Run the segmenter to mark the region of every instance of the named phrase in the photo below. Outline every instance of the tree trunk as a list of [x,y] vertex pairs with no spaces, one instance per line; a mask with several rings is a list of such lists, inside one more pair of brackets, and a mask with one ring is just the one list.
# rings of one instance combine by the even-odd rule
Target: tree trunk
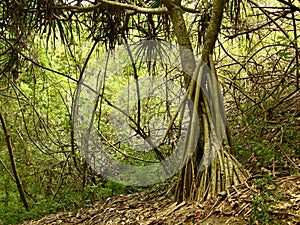
[[[198,134],[199,138],[196,148],[191,157],[180,171],[175,192],[175,202],[190,201],[201,201],[207,199],[231,186],[243,182],[249,175],[232,155],[229,153],[232,146],[227,145],[231,137],[226,137],[224,142],[219,145],[214,143],[214,134],[212,133],[214,129],[220,133],[228,136],[226,129],[226,125],[222,126],[222,123],[226,124],[225,120],[222,116],[222,100],[218,94],[219,87],[217,81],[217,76],[212,57],[214,46],[217,39],[221,24],[226,0],[214,0],[211,18],[205,37],[202,54],[202,61],[206,64],[199,62],[195,68],[194,56],[183,51],[181,57],[183,67],[186,66],[185,71],[194,71],[193,79],[190,80],[185,77],[186,87],[188,87],[189,96],[194,100],[194,107],[191,124],[200,124],[200,127],[190,126],[190,141],[194,140],[193,135]],[[181,10],[170,0],[163,1],[169,10],[172,23],[179,45],[192,52],[192,47]],[[211,72],[207,76],[207,82],[211,90],[215,90],[211,94],[214,101],[215,123],[213,123],[211,104],[209,105],[208,100],[200,87],[201,80],[205,71],[205,64],[208,66]],[[187,155],[191,151],[190,147],[194,144],[189,142],[186,149]],[[198,120],[199,122],[193,121]]]

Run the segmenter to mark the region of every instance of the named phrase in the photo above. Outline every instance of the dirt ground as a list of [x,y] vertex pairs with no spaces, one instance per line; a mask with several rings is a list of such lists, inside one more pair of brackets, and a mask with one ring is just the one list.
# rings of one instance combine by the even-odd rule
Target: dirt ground
[[[244,184],[234,187],[203,203],[191,203],[183,202],[179,204],[173,203],[170,193],[170,189],[161,191],[155,187],[141,193],[135,193],[131,194],[114,196],[107,199],[85,207],[75,212],[62,212],[55,214],[33,221],[24,222],[23,225],[44,224],[126,224],[134,225],[169,224],[194,224],[209,225],[228,224],[232,225],[249,224],[252,218],[252,224],[277,224],[300,225],[300,175],[278,178],[275,182],[280,186],[276,187],[269,184],[263,186],[250,181]],[[270,196],[262,194],[269,192]]]

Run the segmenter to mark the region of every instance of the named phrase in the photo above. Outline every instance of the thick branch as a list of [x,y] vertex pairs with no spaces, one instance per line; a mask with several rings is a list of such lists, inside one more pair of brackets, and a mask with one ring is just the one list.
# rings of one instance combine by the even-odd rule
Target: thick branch
[[180,49],[182,68],[185,73],[185,85],[187,89],[188,87],[191,79],[191,75],[192,75],[195,68],[196,63],[194,57],[193,50],[189,35],[186,26],[185,21],[183,16],[183,12],[180,6],[174,4],[172,0],[163,0],[162,2],[166,5],[169,11],[169,13],[173,26],[174,31],[177,38]]
[[213,3],[212,15],[211,20],[207,29],[207,32],[205,36],[205,41],[204,43],[202,57],[204,61],[208,64],[208,57],[213,51],[219,32],[221,25],[221,24],[223,17],[224,5],[225,7],[226,0],[215,0]]
[[102,7],[103,7],[104,4],[116,7],[123,9],[131,10],[135,12],[135,13],[154,14],[165,14],[169,11],[168,10],[166,7],[154,8],[149,8],[141,7],[134,5],[122,3],[114,1],[106,0],[99,0],[100,3],[96,4],[98,5],[84,7],[72,6],[56,6],[53,8],[58,9],[62,9],[71,11],[77,13],[88,12],[93,11]]

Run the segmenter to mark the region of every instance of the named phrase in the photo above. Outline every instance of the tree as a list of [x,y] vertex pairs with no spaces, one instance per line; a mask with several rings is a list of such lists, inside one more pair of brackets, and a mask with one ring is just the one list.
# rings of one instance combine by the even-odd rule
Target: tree
[[[92,39],[94,43],[84,64],[80,69],[80,78],[85,70],[91,55],[98,44],[103,43],[110,49],[114,48],[117,43],[126,42],[131,38],[132,29],[129,25],[138,24],[135,20],[143,20],[142,25],[138,25],[139,32],[144,34],[144,38],[149,39],[158,38],[157,33],[162,33],[166,39],[170,31],[169,19],[172,23],[175,35],[181,48],[181,60],[185,71],[197,71],[192,79],[184,74],[185,86],[195,104],[191,124],[196,120],[200,120],[200,127],[191,126],[191,141],[195,138],[192,136],[197,134],[196,129],[200,129],[198,142],[195,153],[183,168],[180,173],[176,191],[176,201],[197,200],[205,199],[230,186],[244,181],[247,175],[229,152],[230,147],[222,146],[214,146],[211,128],[225,122],[221,115],[217,116],[217,123],[213,124],[210,106],[205,95],[196,83],[204,67],[204,63],[199,63],[194,60],[192,44],[186,26],[186,22],[183,16],[183,12],[199,13],[198,9],[191,9],[182,5],[181,1],[166,0],[162,1],[153,1],[147,5],[139,2],[125,3],[114,1],[101,0],[88,5],[79,1],[72,4],[62,1],[33,2],[26,1],[20,2],[10,1],[3,3],[3,10],[4,18],[12,18],[10,22],[3,20],[2,37],[4,41],[10,45],[9,50],[37,65],[45,69],[41,64],[25,57],[23,49],[32,41],[28,37],[39,30],[46,33],[48,41],[53,36],[53,45],[58,35],[71,54],[74,41],[74,29],[80,30],[79,26],[85,26],[89,31],[88,37]],[[214,89],[219,89],[216,80],[217,75],[212,58],[214,46],[219,33],[226,1],[213,1],[207,6],[211,13],[205,35],[201,57],[203,62],[208,65],[212,73],[209,82]],[[215,152],[219,152],[210,166],[206,161],[208,169],[204,170],[200,168],[199,164],[204,157],[214,158]],[[87,164],[83,165],[83,188],[85,185]],[[216,105],[221,105],[221,99],[215,95]],[[155,23],[163,23],[165,28],[161,30]],[[226,133],[225,129],[219,126],[220,132]],[[72,154],[75,155],[74,149],[74,142],[72,142]],[[221,114],[221,108],[217,107],[214,109]],[[186,149],[192,148],[193,144],[191,142]],[[75,168],[78,164],[73,156]],[[18,11],[17,15],[13,12],[12,8]],[[71,128],[71,140],[73,140],[73,133]],[[4,71],[10,70],[4,66]],[[221,147],[221,152],[217,148]],[[67,77],[73,80],[75,78]]]
[[[222,100],[216,91],[209,93],[215,103],[212,109],[206,94],[198,85],[204,70],[211,90],[218,90],[218,76],[214,61],[215,46],[219,45],[224,55],[232,61],[238,70],[237,75],[229,72],[230,78],[222,76],[226,85],[233,86],[232,96],[236,101],[237,107],[242,111],[237,99],[239,93],[255,105],[260,105],[266,119],[286,99],[298,93],[299,87],[299,53],[297,41],[290,41],[291,37],[297,40],[297,21],[294,14],[300,10],[296,4],[280,0],[284,7],[274,8],[275,12],[267,10],[251,0],[248,7],[254,11],[254,15],[260,19],[264,15],[267,20],[257,26],[246,26],[246,19],[241,16],[242,11],[248,9],[245,1],[231,1],[219,0],[196,2],[193,9],[191,1],[170,0],[134,1],[111,1],[107,0],[87,1],[66,1],[62,0],[38,1],[10,1],[0,2],[1,22],[0,43],[1,47],[0,62],[1,75],[0,80],[0,91],[9,97],[0,99],[3,112],[16,112],[9,121],[21,118],[22,123],[13,123],[16,137],[32,143],[31,151],[24,151],[24,166],[35,168],[31,160],[33,154],[37,164],[46,154],[48,162],[41,171],[46,171],[48,191],[55,198],[64,183],[72,183],[72,176],[81,181],[83,189],[88,182],[95,183],[97,174],[93,173],[78,152],[73,128],[70,106],[75,98],[75,87],[81,79],[92,59],[103,50],[102,45],[108,50],[124,43],[129,43],[137,40],[176,40],[181,47],[181,61],[185,71],[195,76],[191,77],[183,73],[183,85],[195,105],[191,109],[192,124],[199,119],[200,127],[190,126],[191,141],[199,138],[196,150],[193,155],[189,155],[193,141],[187,145],[184,166],[180,172],[176,190],[175,201],[204,200],[234,184],[242,183],[249,175],[232,155],[232,145],[228,126],[223,127],[224,121],[221,104]],[[275,54],[281,57],[278,61],[294,66],[291,73],[295,72],[293,85],[286,85],[281,93],[282,84],[289,79],[289,68],[278,84],[274,78],[276,88],[270,94],[266,89],[274,87],[253,85],[258,94],[251,98],[251,91],[243,89],[237,78],[244,79],[241,71],[247,71],[248,62],[255,65],[255,57],[265,46],[255,52],[250,51],[260,44],[252,44],[254,40],[263,40],[264,28],[272,25],[284,35],[280,37],[284,42],[285,50],[278,50]],[[241,63],[230,54],[219,38],[221,34],[222,39],[230,40],[245,37],[246,50],[251,56]],[[275,93],[279,96],[285,92],[289,93],[283,98],[276,97],[275,103],[268,109],[264,108],[265,101]],[[64,55],[52,62],[47,58],[51,57],[50,50],[63,45],[60,55]],[[214,145],[214,129],[223,134],[225,139],[222,145]],[[134,131],[146,139],[139,122],[131,124]],[[275,66],[267,69],[273,73],[279,64],[269,56],[269,65]],[[87,40],[90,45],[88,50],[83,50],[79,44]],[[293,25],[293,34],[284,30],[290,21]],[[154,155],[160,160],[168,155],[164,151]],[[65,83],[56,89],[54,86],[56,78]],[[258,73],[248,78],[265,81]],[[195,60],[192,53],[198,51],[200,60]],[[45,47],[38,44],[43,37],[46,41]],[[137,69],[133,69],[132,73],[137,81]],[[55,122],[56,114],[61,116],[59,122]],[[137,159],[125,153],[124,158]],[[38,181],[39,172],[32,169]],[[296,87],[291,93],[287,91],[291,86]],[[107,106],[116,107],[111,102],[107,101]],[[205,171],[199,165],[209,159],[204,165]],[[288,58],[295,50],[295,58]],[[149,70],[155,73],[154,67],[148,66]],[[224,66],[219,70],[228,74]],[[65,174],[72,174],[67,182]],[[285,21],[283,27],[276,21]],[[108,122],[99,118],[99,124]],[[34,47],[39,45],[39,54]],[[64,62],[59,68],[54,65]],[[142,163],[153,163],[152,159]],[[53,175],[57,181],[53,184]],[[53,104],[48,103],[53,97]],[[256,90],[266,91],[262,94]],[[193,137],[197,132],[199,137]],[[224,15],[227,21],[222,20]],[[18,152],[22,157],[23,153]],[[291,18],[287,17],[291,13]]]
[[[222,146],[220,151],[215,147],[210,138],[203,138],[212,136],[211,132],[207,126],[212,120],[209,107],[205,101],[205,97],[197,85],[193,85],[197,87],[190,90],[195,102],[199,98],[199,103],[195,104],[202,120],[200,126],[203,130],[200,132],[201,140],[197,146],[196,151],[192,157],[180,172],[179,179],[177,185],[175,198],[177,202],[184,201],[195,200],[197,201],[204,200],[233,185],[244,181],[248,175],[230,154],[226,146]],[[212,72],[211,76],[217,76],[212,56],[214,47],[219,33],[226,1],[213,1],[211,17],[205,36],[201,57],[204,63],[209,66]],[[174,26],[174,30],[180,44],[192,50],[191,44],[188,37],[189,35],[186,29],[182,24],[185,23],[181,14],[181,10],[175,6],[169,0],[166,4],[170,11],[170,16]],[[217,154],[211,165],[207,165],[205,170],[201,169],[200,163],[205,154],[212,155]],[[209,81],[215,91],[218,89],[218,85],[212,77]],[[221,108],[216,109],[219,115],[217,123],[222,123],[221,112]],[[217,95],[214,99],[217,106],[218,107],[221,100]],[[217,129],[226,132],[220,125]],[[198,76],[204,70],[198,69]],[[190,56],[189,62],[193,61]],[[228,135],[227,144],[230,139]],[[196,77],[194,80],[200,79]],[[189,57],[183,57],[186,59]],[[204,67],[202,64],[200,67]],[[197,126],[195,129],[199,129]]]

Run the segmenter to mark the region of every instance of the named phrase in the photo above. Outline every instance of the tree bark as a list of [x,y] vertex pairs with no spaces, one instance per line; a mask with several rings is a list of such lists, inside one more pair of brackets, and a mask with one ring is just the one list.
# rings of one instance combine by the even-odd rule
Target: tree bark
[[163,3],[167,6],[169,15],[171,19],[173,26],[174,32],[178,41],[180,49],[181,60],[182,68],[186,73],[185,75],[184,73],[185,85],[185,86],[187,90],[191,80],[191,76],[189,75],[193,74],[193,72],[195,68],[196,62],[194,57],[192,45],[187,30],[184,18],[182,12],[183,12],[181,8],[180,7],[180,1],[176,0],[176,4],[170,0],[163,0]]
[[[218,146],[214,146],[211,136],[212,119],[211,110],[206,97],[200,87],[202,73],[205,71],[204,67],[206,63],[211,72],[208,77],[208,84],[211,90],[218,90],[217,76],[212,56],[214,47],[218,36],[222,20],[226,0],[214,0],[211,18],[205,37],[201,59],[205,64],[198,62],[197,67],[194,59],[192,47],[180,6],[180,1],[175,2],[170,0],[163,1],[167,7],[179,45],[183,47],[181,54],[183,69],[193,75],[193,80],[185,76],[185,84],[188,89],[189,95],[194,100],[194,108],[191,119],[191,124],[197,124],[194,120],[199,120],[200,127],[190,126],[190,142],[194,140],[193,135],[198,134],[199,138],[196,148],[192,156],[180,171],[175,192],[175,202],[190,201],[201,201],[207,199],[230,186],[244,181],[248,176],[248,174],[229,152],[230,147],[224,144],[217,150]],[[217,91],[213,95],[216,113],[216,129],[223,133],[227,132],[225,128],[217,125],[225,121],[221,116],[221,110],[220,106],[222,99],[218,98]],[[205,170],[201,169],[200,163],[205,160],[204,156],[214,158]],[[192,143],[189,143],[186,150],[187,154],[191,151]],[[200,116],[195,117],[196,113]]]

